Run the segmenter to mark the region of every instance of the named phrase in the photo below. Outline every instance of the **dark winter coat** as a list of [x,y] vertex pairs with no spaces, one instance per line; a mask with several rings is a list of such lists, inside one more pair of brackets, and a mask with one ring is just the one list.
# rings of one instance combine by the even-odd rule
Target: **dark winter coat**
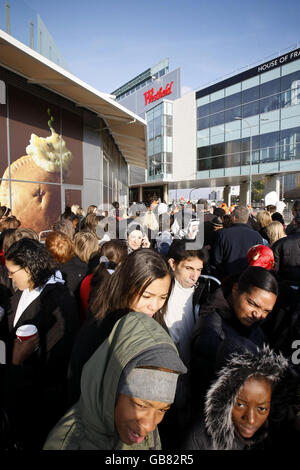
[[[282,379],[288,368],[288,361],[281,355],[276,355],[268,347],[264,347],[260,351],[237,353],[232,355],[218,374],[218,376],[207,392],[205,403],[205,419],[195,423],[188,433],[182,448],[186,450],[237,450],[262,449],[265,440],[268,434],[268,424],[266,421],[250,440],[242,437],[235,428],[232,418],[232,410],[241,387],[245,384],[246,380],[254,375],[258,375],[264,377],[273,384],[277,383]],[[272,395],[272,405],[274,398]]]
[[300,227],[295,229],[288,236],[280,239],[272,245],[272,249],[274,253],[274,259],[275,263],[274,268],[278,273],[281,278],[287,280],[294,280],[296,281],[300,279]]
[[217,233],[214,249],[214,262],[217,269],[218,275],[217,277],[221,278],[236,272],[240,272],[248,266],[247,260],[246,258],[248,250],[253,246],[259,244],[263,244],[262,238],[258,232],[250,228],[247,224],[240,223],[236,223],[228,228],[219,230]]
[[191,392],[196,405],[201,411],[204,401],[204,397],[210,385],[215,378],[221,362],[232,353],[238,351],[242,352],[246,350],[254,351],[257,346],[262,347],[266,339],[259,324],[255,323],[249,327],[243,326],[237,318],[234,312],[225,298],[222,289],[218,288],[208,299],[206,304],[200,309],[200,313],[194,329],[191,345],[190,375],[191,381]]
[[[49,430],[65,411],[67,404],[67,368],[74,339],[79,327],[79,315],[75,298],[64,284],[47,284],[41,293],[24,311],[15,326],[12,326],[22,292],[18,291],[12,296],[10,311],[8,318],[8,327],[9,333],[6,339],[7,353],[7,364],[1,366],[2,396],[2,402],[5,406],[10,418],[26,448],[40,448]],[[11,365],[13,343],[16,337],[16,329],[25,324],[34,324],[38,329],[40,341],[39,349],[35,352],[21,365]]]
[[62,274],[67,286],[71,292],[75,293],[78,301],[79,295],[79,291],[80,285],[82,281],[87,274],[88,270],[88,265],[82,261],[76,256],[75,256],[66,263],[60,265],[60,270]]

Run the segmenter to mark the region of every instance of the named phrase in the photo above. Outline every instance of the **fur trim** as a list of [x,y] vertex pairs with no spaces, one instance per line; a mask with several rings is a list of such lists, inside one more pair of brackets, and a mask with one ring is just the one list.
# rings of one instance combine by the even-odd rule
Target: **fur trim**
[[253,354],[248,351],[242,354],[235,353],[231,355],[225,366],[218,372],[218,377],[208,391],[206,396],[205,411],[205,419],[207,431],[212,439],[214,449],[219,450],[228,450],[232,449],[235,429],[232,419],[232,410],[239,391],[247,379],[254,376],[261,376],[266,378],[273,384],[278,382],[288,367],[288,361],[280,354],[274,353],[267,345],[261,349],[257,348],[257,353]]

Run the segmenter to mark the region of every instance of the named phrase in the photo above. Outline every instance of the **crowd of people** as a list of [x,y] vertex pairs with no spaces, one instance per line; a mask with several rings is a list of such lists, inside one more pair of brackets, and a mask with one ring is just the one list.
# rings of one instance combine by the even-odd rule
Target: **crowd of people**
[[[293,220],[287,225],[275,206],[270,205],[256,212],[251,207],[221,204],[212,207],[208,200],[200,199],[197,204],[167,204],[155,198],[144,204],[132,203],[128,209],[122,208],[116,200],[107,212],[92,204],[86,211],[77,205],[66,208],[48,232],[39,234],[22,224],[7,207],[0,206],[0,346],[5,346],[5,361],[0,362],[0,448],[10,450],[219,450],[294,449],[300,436],[300,201],[295,201],[292,210]],[[19,327],[34,325],[37,331],[27,338],[22,336]]]

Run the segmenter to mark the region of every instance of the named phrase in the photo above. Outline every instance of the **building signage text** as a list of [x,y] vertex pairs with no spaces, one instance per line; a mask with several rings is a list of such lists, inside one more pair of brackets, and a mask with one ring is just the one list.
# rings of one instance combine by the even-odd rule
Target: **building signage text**
[[172,92],[173,81],[169,82],[166,86],[164,90],[162,86],[154,95],[154,88],[153,88],[149,90],[144,93],[145,101],[145,106],[164,97],[165,96],[170,95]]
[[300,49],[297,49],[277,58],[259,66],[258,67],[258,73],[266,71],[284,64],[286,63],[294,60],[300,58]]

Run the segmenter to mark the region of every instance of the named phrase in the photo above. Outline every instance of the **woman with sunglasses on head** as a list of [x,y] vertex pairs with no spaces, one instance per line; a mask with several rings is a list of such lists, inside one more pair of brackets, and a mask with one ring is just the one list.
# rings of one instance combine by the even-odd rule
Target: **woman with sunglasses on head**
[[[11,299],[7,317],[8,329],[8,336],[6,340],[7,354],[6,377],[4,383],[3,394],[8,411],[19,438],[25,449],[39,449],[45,436],[57,418],[65,411],[66,403],[66,386],[67,368],[73,341],[79,327],[79,316],[75,298],[64,284],[62,277],[52,256],[45,246],[33,239],[24,238],[11,245],[5,254],[8,274],[17,289]],[[16,337],[16,332],[19,327],[27,324],[34,325],[38,331],[38,335],[24,342],[20,343]]]

